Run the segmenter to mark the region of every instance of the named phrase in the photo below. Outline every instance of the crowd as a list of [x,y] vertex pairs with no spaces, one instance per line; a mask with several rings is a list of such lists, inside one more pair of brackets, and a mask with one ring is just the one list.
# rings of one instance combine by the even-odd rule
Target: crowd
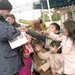
[[[71,20],[68,20],[63,23],[63,33],[60,33],[60,25],[59,25],[56,23],[51,23],[48,29],[47,30],[43,30],[39,29],[34,30],[33,31],[31,27],[21,27],[21,25],[16,22],[16,19],[14,15],[9,13],[12,9],[12,6],[10,2],[7,0],[0,0],[0,75],[75,75],[75,21]],[[14,40],[13,39],[21,34],[21,32],[24,32],[26,37],[28,41],[28,42],[21,46],[14,49],[11,49],[11,48],[8,41]]]

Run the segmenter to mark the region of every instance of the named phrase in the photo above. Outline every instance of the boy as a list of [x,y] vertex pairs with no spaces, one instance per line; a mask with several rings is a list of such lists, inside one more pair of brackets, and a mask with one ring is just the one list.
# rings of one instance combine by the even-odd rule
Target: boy
[[[35,40],[33,44],[34,52],[33,58],[34,62],[34,66],[35,70],[36,71],[40,73],[40,75],[52,75],[51,70],[51,68],[49,68],[49,66],[45,65],[48,64],[49,64],[49,60],[47,59],[48,60],[42,59],[40,59],[38,55],[38,51],[36,50],[37,46],[40,46],[42,50],[41,49],[42,53],[48,52],[46,50],[42,48],[43,46],[42,42],[41,42],[37,40],[36,41]],[[47,70],[46,70],[48,67],[49,69]],[[41,69],[38,68],[41,67]]]
[[[43,42],[44,42],[44,48],[48,50],[49,50],[49,47],[52,40],[45,35],[44,34],[40,34],[32,30],[30,30],[26,29],[26,33],[39,40]],[[60,26],[56,23],[51,23],[49,28],[47,30],[48,32],[51,28],[55,34],[58,34],[60,30]]]

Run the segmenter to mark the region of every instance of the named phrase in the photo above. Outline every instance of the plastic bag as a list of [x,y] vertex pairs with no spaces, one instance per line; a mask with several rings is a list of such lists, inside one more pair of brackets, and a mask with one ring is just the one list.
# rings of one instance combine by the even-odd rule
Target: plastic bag
[[24,44],[24,50],[26,54],[27,55],[34,52],[32,46],[30,44],[26,44],[25,46]]

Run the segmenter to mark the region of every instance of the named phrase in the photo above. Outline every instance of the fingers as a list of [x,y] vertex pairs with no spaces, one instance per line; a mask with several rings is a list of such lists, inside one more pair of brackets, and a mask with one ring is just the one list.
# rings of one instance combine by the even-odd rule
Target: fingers
[[16,28],[22,32],[27,32],[28,30],[26,27],[23,26]]

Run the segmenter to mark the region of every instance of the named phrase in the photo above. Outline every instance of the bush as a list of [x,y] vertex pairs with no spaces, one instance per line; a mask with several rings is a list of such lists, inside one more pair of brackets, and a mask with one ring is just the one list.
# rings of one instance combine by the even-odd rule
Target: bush
[[52,20],[55,21],[57,21],[61,19],[60,14],[61,13],[59,13],[56,11],[55,11],[52,16]]
[[44,23],[45,20],[45,22],[49,21],[49,16],[46,14],[42,14],[40,18]]

